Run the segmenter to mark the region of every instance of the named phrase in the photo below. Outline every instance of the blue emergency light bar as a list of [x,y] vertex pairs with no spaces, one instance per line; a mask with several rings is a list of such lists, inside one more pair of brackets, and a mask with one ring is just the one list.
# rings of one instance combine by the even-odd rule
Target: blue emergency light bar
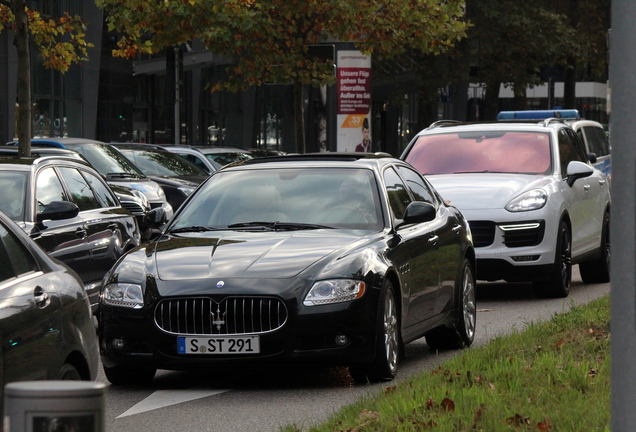
[[556,118],[577,120],[581,118],[577,109],[559,109],[557,110],[533,110],[511,111],[503,111],[497,114],[497,120],[543,120],[549,118]]

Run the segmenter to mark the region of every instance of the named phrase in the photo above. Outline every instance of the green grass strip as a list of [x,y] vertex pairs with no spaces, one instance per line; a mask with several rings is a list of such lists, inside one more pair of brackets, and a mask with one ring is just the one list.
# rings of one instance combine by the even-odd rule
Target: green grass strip
[[550,321],[530,324],[525,330],[495,338],[485,346],[465,350],[432,371],[426,371],[396,385],[387,387],[375,396],[365,398],[352,405],[344,407],[324,423],[308,429],[290,425],[280,430],[287,432],[323,432],[344,431],[348,432],[425,431],[537,431],[542,432],[569,431],[610,431],[610,318],[609,295],[585,305],[576,306],[566,313],[556,314]]

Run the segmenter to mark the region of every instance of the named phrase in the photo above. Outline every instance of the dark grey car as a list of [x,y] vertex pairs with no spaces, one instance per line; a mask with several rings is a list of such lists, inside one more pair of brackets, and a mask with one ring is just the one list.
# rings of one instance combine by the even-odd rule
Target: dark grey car
[[87,295],[77,274],[61,263],[52,259],[28,237],[20,227],[0,211],[0,337],[1,341],[0,358],[0,402],[4,387],[8,382],[49,379],[96,380],[99,357],[95,328]]

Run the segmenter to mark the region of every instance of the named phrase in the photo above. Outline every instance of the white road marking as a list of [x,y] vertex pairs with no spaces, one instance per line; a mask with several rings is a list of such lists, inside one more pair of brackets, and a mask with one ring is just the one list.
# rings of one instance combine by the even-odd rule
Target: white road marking
[[173,405],[223,393],[230,391],[229,389],[221,390],[200,389],[175,390],[160,390],[155,392],[116,418],[120,418]]

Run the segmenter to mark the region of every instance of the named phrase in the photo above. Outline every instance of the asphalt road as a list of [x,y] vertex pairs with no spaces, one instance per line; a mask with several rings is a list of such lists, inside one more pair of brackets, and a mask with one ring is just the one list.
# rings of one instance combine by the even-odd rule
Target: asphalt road
[[[184,431],[228,432],[241,431],[276,432],[282,425],[293,424],[304,426],[320,422],[342,406],[351,403],[368,394],[375,394],[391,383],[368,385],[354,384],[346,368],[285,367],[275,368],[251,368],[227,369],[198,373],[159,371],[152,384],[145,387],[128,387],[108,386],[106,392],[106,432],[143,432]],[[609,292],[609,284],[583,285],[576,266],[570,296],[565,299],[536,299],[529,284],[479,283],[477,288],[478,312],[475,346],[483,345],[497,335],[508,333],[515,328],[521,330],[530,323],[550,319],[554,314],[568,310],[572,305],[585,303]],[[406,358],[401,364],[397,381],[408,379],[412,374],[432,369],[458,351],[448,351],[438,355],[428,349],[423,338],[408,345]],[[101,370],[97,380],[108,383]]]

